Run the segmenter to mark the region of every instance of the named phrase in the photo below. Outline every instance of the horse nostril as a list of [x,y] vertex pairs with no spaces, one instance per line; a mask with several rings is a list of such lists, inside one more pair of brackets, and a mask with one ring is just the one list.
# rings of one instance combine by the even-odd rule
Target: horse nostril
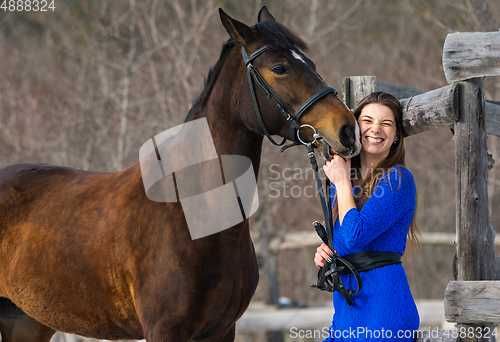
[[346,147],[352,147],[354,146],[356,141],[355,132],[355,127],[351,125],[345,124],[340,128],[339,139],[342,145]]

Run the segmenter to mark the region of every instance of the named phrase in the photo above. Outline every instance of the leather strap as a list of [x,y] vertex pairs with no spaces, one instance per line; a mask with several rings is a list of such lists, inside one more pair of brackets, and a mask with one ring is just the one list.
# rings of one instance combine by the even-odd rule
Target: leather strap
[[252,61],[265,52],[276,47],[272,45],[265,45],[252,53],[248,56],[243,45],[241,48],[244,64],[247,70],[247,75],[250,87],[252,98],[259,122],[264,133],[273,144],[277,146],[282,146],[288,138],[284,138],[281,143],[276,143],[271,137],[264,124],[257,101],[253,81],[265,92],[266,96],[270,97],[275,103],[280,112],[290,124],[289,136],[288,137],[294,144],[288,146],[289,147],[301,144],[297,136],[302,126],[300,125],[299,120],[302,114],[308,110],[314,103],[330,93],[338,96],[338,92],[332,87],[326,87],[315,94],[310,98],[296,111],[281,98],[266,81],[253,65]]
[[[343,256],[343,259],[351,263],[359,272],[363,272],[378,268],[395,264],[401,264],[401,254],[396,252],[380,251],[370,251],[364,252],[355,253]],[[349,272],[340,271],[338,275],[348,274]]]
[[[325,261],[324,267],[321,267],[318,273],[318,279],[317,284],[310,285],[324,291],[332,292],[339,291],[350,306],[354,305],[354,301],[349,297],[356,294],[361,290],[362,282],[358,272],[354,266],[348,261],[333,255],[331,263]],[[332,214],[328,207],[327,203],[330,203],[330,182],[327,177],[325,182],[325,186],[327,194],[327,201],[325,198],[323,187],[319,176],[318,167],[314,153],[312,143],[308,143],[307,145],[310,162],[314,172],[317,185],[326,226],[326,230],[317,220],[314,224],[316,230],[323,241],[333,251]],[[342,271],[345,271],[354,275],[356,279],[358,288],[356,290],[346,289],[338,273]]]
[[303,113],[313,104],[320,99],[330,93],[333,93],[334,95],[338,95],[338,93],[335,89],[331,87],[327,87],[318,92],[310,98],[296,111],[294,115],[294,119],[298,121]]

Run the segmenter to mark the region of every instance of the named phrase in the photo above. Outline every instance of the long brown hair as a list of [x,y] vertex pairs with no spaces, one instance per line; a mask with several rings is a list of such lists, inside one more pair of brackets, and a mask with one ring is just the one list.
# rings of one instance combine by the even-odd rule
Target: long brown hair
[[[373,92],[361,100],[354,112],[354,116],[358,119],[364,107],[370,104],[379,104],[387,107],[391,109],[394,115],[396,124],[396,140],[391,146],[388,156],[382,160],[375,166],[370,174],[363,175],[361,171],[361,163],[359,155],[351,159],[351,168],[352,178],[357,181],[356,187],[355,198],[356,205],[360,210],[368,200],[375,190],[381,176],[397,165],[405,167],[404,130],[403,131],[402,112],[399,99],[391,93],[378,91],[380,92]],[[407,240],[409,249],[420,249],[420,244],[417,237],[421,235],[416,218],[417,204],[415,204],[415,213],[411,224],[409,228]],[[332,212],[334,223],[338,218],[338,203],[336,202]]]

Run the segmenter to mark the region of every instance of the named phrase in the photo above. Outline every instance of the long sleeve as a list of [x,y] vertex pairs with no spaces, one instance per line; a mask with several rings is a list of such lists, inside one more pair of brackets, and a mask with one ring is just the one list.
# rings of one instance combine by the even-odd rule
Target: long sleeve
[[[374,191],[361,210],[351,209],[345,215],[341,226],[337,218],[333,231],[334,246],[340,257],[353,253],[371,251],[385,251],[403,254],[406,247],[407,234],[415,213],[416,189],[412,174],[402,166],[395,166],[381,177]],[[359,273],[362,280],[362,290],[352,297],[354,305],[350,306],[339,292],[332,293],[335,311],[331,328],[331,336],[324,341],[330,342],[347,341],[375,341],[369,336],[359,336],[353,338],[336,335],[356,327],[364,327],[368,331],[375,331],[381,328],[392,332],[392,338],[384,338],[383,341],[400,341],[411,342],[415,338],[396,338],[397,331],[415,331],[419,326],[419,314],[411,293],[403,266],[399,264],[394,264]],[[357,284],[355,277],[351,274],[339,276],[346,288],[355,289]],[[331,186],[333,206],[336,200],[335,187]]]
[[382,176],[374,192],[360,211],[354,208],[348,211],[344,217],[342,224],[339,228],[337,237],[343,240],[346,247],[350,249],[355,249],[363,248],[401,220],[407,221],[411,222],[415,210],[416,192],[413,176],[408,170],[403,167],[394,167]]

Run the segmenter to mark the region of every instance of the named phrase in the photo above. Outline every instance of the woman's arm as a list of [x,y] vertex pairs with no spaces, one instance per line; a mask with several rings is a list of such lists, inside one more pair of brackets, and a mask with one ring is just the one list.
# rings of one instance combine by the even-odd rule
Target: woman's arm
[[344,215],[344,219],[338,233],[348,248],[362,248],[371,242],[396,223],[401,220],[407,220],[409,224],[413,218],[416,201],[416,191],[414,181],[410,172],[402,167],[397,167],[392,169],[382,177],[376,189],[360,211],[355,208],[351,209]]
[[350,159],[345,160],[338,155],[334,155],[332,159],[323,166],[325,173],[332,183],[335,185],[337,197],[339,218],[339,223],[342,224],[345,214],[350,210],[356,207],[353,195],[353,191],[350,176]]

